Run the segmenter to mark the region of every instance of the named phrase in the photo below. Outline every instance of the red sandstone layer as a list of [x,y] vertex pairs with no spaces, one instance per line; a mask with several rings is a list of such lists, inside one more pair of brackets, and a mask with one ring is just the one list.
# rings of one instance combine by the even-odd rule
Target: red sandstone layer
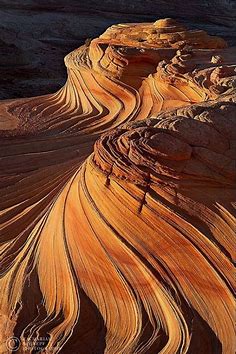
[[113,26],[102,35],[66,56],[65,63],[68,69],[68,79],[64,87],[54,94],[17,100],[2,101],[0,105],[1,165],[0,193],[1,221],[0,266],[1,271],[0,322],[0,352],[4,353],[6,340],[13,334],[21,339],[21,351],[34,352],[27,344],[42,336],[47,337],[44,353],[149,353],[213,353],[233,354],[235,349],[234,336],[233,261],[235,257],[235,125],[236,101],[235,48],[229,48],[221,38],[208,36],[204,31],[189,31],[170,18],[150,24],[129,24]]

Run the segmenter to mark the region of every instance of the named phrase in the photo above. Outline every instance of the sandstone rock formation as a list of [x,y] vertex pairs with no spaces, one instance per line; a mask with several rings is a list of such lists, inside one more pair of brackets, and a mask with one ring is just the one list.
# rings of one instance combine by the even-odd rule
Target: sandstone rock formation
[[232,45],[236,45],[236,2],[232,0],[202,0],[197,1],[189,0],[183,4],[183,0],[144,0],[129,1],[123,0],[105,0],[101,1],[93,0],[10,0],[0,0],[0,99],[35,96],[55,92],[66,82],[66,71],[63,64],[63,59],[66,54],[83,44],[87,38],[95,38],[107,28],[113,24],[123,22],[154,22],[156,18],[171,16],[182,22],[190,28],[201,28],[210,34],[220,36],[227,40]]
[[42,336],[44,353],[106,353],[110,354],[157,353],[216,353],[233,354],[235,350],[234,334],[235,306],[233,295],[234,280],[232,263],[235,258],[235,147],[236,81],[235,48],[229,47],[223,39],[207,35],[205,31],[189,30],[172,19],[165,19],[151,23],[114,25],[98,38],[87,43],[66,56],[65,61],[68,72],[67,82],[57,93],[37,97],[2,101],[0,105],[1,167],[0,189],[1,225],[0,264],[1,276],[0,317],[1,349],[11,335],[21,340],[20,352],[33,353]]

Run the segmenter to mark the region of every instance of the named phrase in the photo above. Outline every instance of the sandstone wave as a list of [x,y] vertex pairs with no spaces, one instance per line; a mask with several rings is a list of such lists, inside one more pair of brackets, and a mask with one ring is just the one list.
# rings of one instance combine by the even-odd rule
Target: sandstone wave
[[236,79],[235,48],[229,48],[222,38],[208,36],[204,31],[188,30],[172,19],[162,19],[154,23],[113,25],[103,34],[67,55],[65,59],[68,75],[67,83],[56,93],[37,97],[0,101],[0,164],[1,168],[0,189],[1,221],[0,266],[0,352],[4,353],[8,337],[15,336],[21,340],[20,352],[34,353],[40,337],[48,339],[43,343],[44,353],[107,353],[111,354],[156,353],[230,354],[235,352],[234,330],[235,314],[233,264],[235,257],[235,155]]

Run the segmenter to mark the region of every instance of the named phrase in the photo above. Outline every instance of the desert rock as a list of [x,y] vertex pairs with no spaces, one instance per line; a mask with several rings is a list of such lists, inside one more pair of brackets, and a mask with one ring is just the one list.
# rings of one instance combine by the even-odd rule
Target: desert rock
[[30,354],[40,337],[48,338],[43,344],[45,353],[130,353],[184,353],[233,354],[235,350],[234,335],[235,304],[233,296],[233,261],[235,257],[235,137],[236,97],[235,48],[231,47],[221,38],[209,36],[205,31],[188,29],[174,20],[168,18],[149,23],[113,25],[103,34],[70,53],[65,58],[68,75],[67,83],[56,93],[28,98],[0,101],[1,229],[0,260],[1,277],[0,316],[5,322],[1,346],[13,334],[21,340],[21,352],[27,349]]

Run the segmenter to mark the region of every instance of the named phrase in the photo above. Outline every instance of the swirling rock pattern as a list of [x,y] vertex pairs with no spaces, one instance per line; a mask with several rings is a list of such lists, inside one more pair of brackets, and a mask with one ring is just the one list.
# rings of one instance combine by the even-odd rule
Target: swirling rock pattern
[[223,39],[210,37],[203,31],[189,31],[172,19],[163,19],[151,24],[129,24],[112,26],[105,33],[66,56],[65,61],[68,71],[68,81],[57,93],[44,96],[4,101],[0,103],[1,165],[0,195],[1,219],[0,267],[1,271],[0,324],[0,349],[3,354],[6,340],[13,335],[19,337],[22,345],[19,351],[33,353],[41,336],[48,339],[41,343],[44,353],[107,353],[111,354],[156,353],[216,353],[233,354],[235,350],[234,334],[235,306],[233,295],[234,284],[232,263],[235,258],[235,127],[236,101],[235,48],[229,48]]

